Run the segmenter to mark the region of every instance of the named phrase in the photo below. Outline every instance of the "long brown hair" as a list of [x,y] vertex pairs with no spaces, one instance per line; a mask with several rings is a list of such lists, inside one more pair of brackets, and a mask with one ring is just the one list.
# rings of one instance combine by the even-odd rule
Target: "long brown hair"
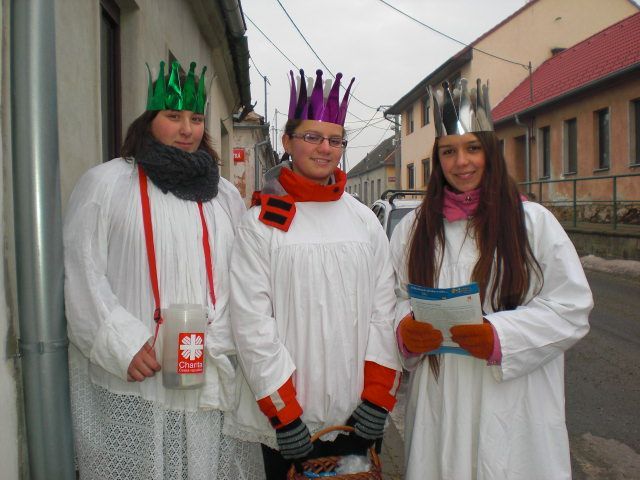
[[[121,148],[121,157],[134,162],[136,156],[142,149],[146,140],[151,134],[151,123],[160,111],[154,111],[146,110],[130,124]],[[204,150],[209,154],[216,164],[221,164],[219,156],[212,146],[211,138],[205,128],[198,150]],[[186,78],[185,74],[180,74],[180,83],[184,85]],[[197,90],[199,80],[196,77],[196,83],[195,87]],[[168,81],[169,76],[167,75],[164,81]]]
[[[509,176],[504,158],[494,132],[474,132],[481,144],[486,158],[484,174],[481,183],[481,195],[477,210],[467,227],[476,240],[479,257],[470,279],[478,283],[483,304],[488,298],[494,311],[513,310],[524,301],[531,284],[537,279],[536,287],[541,289],[543,280],[540,266],[534,256],[528,240],[522,203],[515,181]],[[409,246],[408,271],[409,282],[432,287],[436,285],[440,272],[445,242],[443,214],[444,189],[447,184],[439,159],[437,139],[432,154],[434,166],[423,203],[418,209]],[[438,376],[439,362],[436,356],[429,356],[431,370]]]

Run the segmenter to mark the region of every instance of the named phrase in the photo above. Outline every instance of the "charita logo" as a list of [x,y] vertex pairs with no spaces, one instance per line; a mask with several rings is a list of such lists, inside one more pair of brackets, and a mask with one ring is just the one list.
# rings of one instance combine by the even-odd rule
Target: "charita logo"
[[180,333],[178,339],[178,358],[177,373],[181,374],[198,373],[202,373],[204,366],[204,333]]

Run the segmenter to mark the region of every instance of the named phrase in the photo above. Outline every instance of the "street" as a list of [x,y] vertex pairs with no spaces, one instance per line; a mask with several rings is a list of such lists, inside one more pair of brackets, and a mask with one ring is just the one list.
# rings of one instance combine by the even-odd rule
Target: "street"
[[[623,276],[590,270],[586,272],[594,296],[595,306],[590,317],[591,330],[587,336],[567,352],[565,373],[566,395],[566,413],[571,445],[573,480],[607,480],[640,479],[640,280],[630,280]],[[384,477],[394,480],[403,479],[403,449],[402,444],[404,397],[405,384],[399,395],[398,405],[392,414],[393,422],[385,435],[382,456]]]
[[595,305],[590,318],[591,330],[587,336],[566,353],[566,411],[571,443],[574,480],[611,479],[640,479],[640,282],[617,275],[592,271],[586,271],[594,295]]

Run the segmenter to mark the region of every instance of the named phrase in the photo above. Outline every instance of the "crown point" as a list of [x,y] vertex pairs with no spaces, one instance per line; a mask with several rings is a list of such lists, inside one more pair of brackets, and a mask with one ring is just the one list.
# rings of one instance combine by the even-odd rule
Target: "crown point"
[[316,71],[316,75],[321,77],[323,75],[323,71],[321,69],[317,69]]
[[344,75],[340,72],[339,71],[336,75],[336,80],[339,81],[343,76]]

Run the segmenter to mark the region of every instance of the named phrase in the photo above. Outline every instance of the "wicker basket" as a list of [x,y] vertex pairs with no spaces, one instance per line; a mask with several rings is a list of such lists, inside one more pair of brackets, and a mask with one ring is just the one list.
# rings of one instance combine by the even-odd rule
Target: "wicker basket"
[[[369,450],[371,465],[371,470],[366,472],[352,473],[327,477],[333,480],[382,480],[382,471],[380,458],[372,446]],[[318,473],[333,472],[337,467],[341,456],[333,456],[329,457],[323,457],[306,460],[303,464],[303,470]],[[314,442],[324,435],[333,431],[340,430],[350,432],[354,431],[353,427],[341,425],[326,428],[318,432],[311,437],[311,442]],[[297,473],[294,465],[292,465],[287,476],[287,480],[308,480],[309,477],[302,473]]]

